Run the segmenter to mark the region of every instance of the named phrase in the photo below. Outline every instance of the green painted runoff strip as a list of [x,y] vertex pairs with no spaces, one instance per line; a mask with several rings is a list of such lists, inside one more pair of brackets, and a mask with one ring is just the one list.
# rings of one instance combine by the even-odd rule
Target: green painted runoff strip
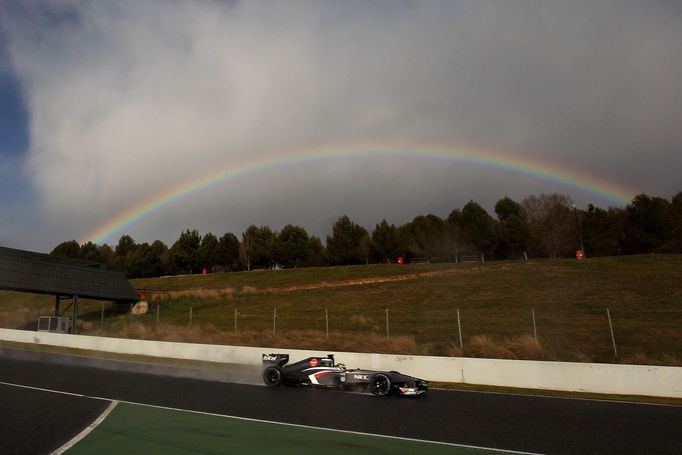
[[490,450],[376,436],[247,420],[237,418],[166,409],[125,403],[120,403],[96,429],[66,452],[68,455],[87,454],[179,454],[201,453],[208,454],[276,453],[281,454],[338,454],[361,453],[384,454],[472,454],[501,453]]

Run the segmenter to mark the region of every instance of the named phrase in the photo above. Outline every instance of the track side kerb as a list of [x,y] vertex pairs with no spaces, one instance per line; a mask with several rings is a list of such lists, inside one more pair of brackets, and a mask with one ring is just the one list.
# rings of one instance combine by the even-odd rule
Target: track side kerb
[[403,453],[431,455],[450,454],[460,455],[514,453],[524,453],[510,451],[361,433],[249,419],[237,417],[121,402],[109,416],[106,421],[68,451],[68,455],[88,454],[148,453],[184,454],[189,453],[264,453],[275,452],[284,453],[317,454],[322,446],[326,454],[347,454],[349,450],[354,452]]

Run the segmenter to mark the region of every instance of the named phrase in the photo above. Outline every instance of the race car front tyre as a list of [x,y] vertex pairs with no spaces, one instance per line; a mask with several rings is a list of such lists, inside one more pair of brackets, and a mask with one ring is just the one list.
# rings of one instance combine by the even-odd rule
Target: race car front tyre
[[275,387],[279,386],[282,382],[282,372],[280,367],[276,366],[269,366],[264,370],[263,375],[263,379],[265,383],[268,387]]
[[371,377],[369,384],[369,389],[374,395],[379,396],[386,396],[390,394],[392,389],[392,386],[390,378],[387,375],[379,373]]

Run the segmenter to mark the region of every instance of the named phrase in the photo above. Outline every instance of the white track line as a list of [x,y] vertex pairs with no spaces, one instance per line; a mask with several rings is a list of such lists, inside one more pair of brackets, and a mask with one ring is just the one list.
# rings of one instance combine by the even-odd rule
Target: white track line
[[59,394],[71,396],[80,397],[98,400],[105,401],[117,401],[110,398],[92,396],[63,391],[58,390],[41,388],[32,386],[28,386],[20,384],[4,382],[0,381],[0,385],[4,385],[13,387],[22,388],[33,390]]
[[117,405],[120,402],[113,400],[100,416],[96,419],[89,425],[77,435],[65,444],[58,449],[54,451],[51,455],[60,455],[62,454],[79,442],[104,421],[106,418]]
[[210,416],[221,417],[253,422],[287,426],[349,434],[399,440],[429,444],[432,444],[489,451],[523,455],[540,455],[538,453],[518,451],[507,449],[501,449],[470,445],[461,444],[396,436],[368,433],[349,430],[345,430],[282,422],[251,418],[229,415],[182,409],[134,402],[121,401],[122,403],[174,411],[192,413]]
[[[319,430],[341,433],[392,439],[414,442],[491,451],[495,452],[526,455],[538,455],[536,453],[461,444],[394,436],[328,428],[298,424],[258,419],[230,415],[220,414],[155,405],[121,400],[116,400],[62,391],[29,386],[18,384],[4,382],[0,382],[1,385],[23,388],[45,392],[61,394],[107,401],[112,401],[111,405],[90,425],[74,439],[80,437],[79,441],[84,437],[103,421],[118,403],[122,403],[153,408],[211,416],[229,418],[245,421]],[[67,447],[63,446],[50,455],[59,455],[78,441],[75,442]],[[74,441],[73,439],[67,445]]]

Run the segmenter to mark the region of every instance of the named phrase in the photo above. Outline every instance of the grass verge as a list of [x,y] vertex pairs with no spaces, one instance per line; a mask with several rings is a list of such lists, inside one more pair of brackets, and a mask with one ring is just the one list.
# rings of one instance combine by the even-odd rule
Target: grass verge
[[[132,281],[137,289],[154,289],[149,313],[135,316],[120,314],[107,304],[102,321],[102,303],[81,301],[79,332],[94,335],[245,345],[264,345],[314,349],[434,355],[662,365],[682,366],[682,254],[589,259],[581,263],[573,260],[420,265],[381,265],[234,273],[162,278]],[[0,325],[13,328],[35,328],[38,315],[52,313],[54,302],[51,297],[0,292]],[[614,353],[606,307],[610,311],[618,354]]]

